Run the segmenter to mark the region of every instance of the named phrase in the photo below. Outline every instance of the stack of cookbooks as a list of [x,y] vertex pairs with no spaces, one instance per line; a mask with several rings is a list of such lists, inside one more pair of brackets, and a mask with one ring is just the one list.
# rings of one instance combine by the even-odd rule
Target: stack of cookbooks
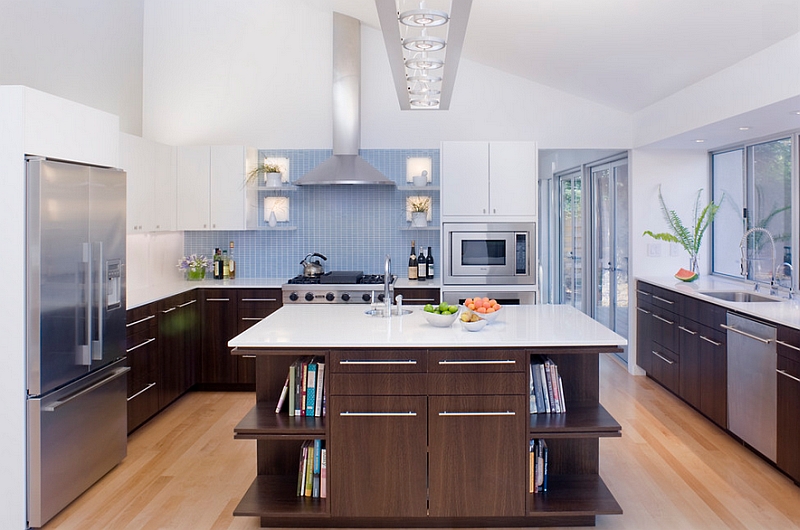
[[283,389],[279,398],[275,411],[277,414],[281,411],[288,400],[288,416],[298,416],[321,417],[325,416],[326,395],[325,380],[325,364],[322,360],[315,357],[306,357],[298,359],[290,366]]
[[541,413],[566,413],[566,402],[564,398],[563,385],[557,366],[549,357],[536,355],[532,359],[530,367],[530,413],[534,414]]

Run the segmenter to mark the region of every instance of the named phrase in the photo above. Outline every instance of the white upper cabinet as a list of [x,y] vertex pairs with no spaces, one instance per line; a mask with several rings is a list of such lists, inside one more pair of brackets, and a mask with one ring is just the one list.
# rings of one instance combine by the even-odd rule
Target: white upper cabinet
[[146,232],[175,230],[176,175],[175,170],[175,147],[150,141],[137,136],[120,133],[119,165],[127,174],[127,233],[142,233]]
[[182,230],[246,230],[246,196],[245,181],[247,172],[254,166],[257,160],[257,153],[256,149],[240,146],[194,146],[177,148],[178,201],[177,216],[177,229]]
[[535,142],[442,142],[441,153],[441,172],[442,188],[441,205],[443,218],[478,218],[491,217],[532,218],[536,217],[537,193],[537,148]]
[[150,141],[149,146],[152,155],[148,159],[152,167],[152,173],[154,177],[154,189],[155,197],[153,203],[154,207],[153,218],[153,231],[176,231],[176,206],[177,194],[176,171],[176,147]]

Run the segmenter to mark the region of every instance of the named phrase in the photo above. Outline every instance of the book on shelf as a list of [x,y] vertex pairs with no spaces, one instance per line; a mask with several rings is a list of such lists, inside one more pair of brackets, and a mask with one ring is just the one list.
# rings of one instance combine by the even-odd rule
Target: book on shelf
[[529,442],[529,472],[530,476],[529,493],[539,493],[547,491],[548,463],[548,448],[545,439],[536,439]]
[[300,463],[298,467],[298,476],[297,497],[324,498],[327,496],[327,454],[324,440],[319,439],[304,441],[301,446]]
[[280,413],[284,405],[288,400],[288,416],[314,416],[319,417],[324,416],[325,406],[325,392],[324,381],[325,363],[314,357],[306,357],[295,360],[289,368],[286,380],[276,407],[276,413]]
[[322,417],[323,401],[325,386],[324,384],[325,380],[324,376],[325,374],[325,362],[318,362],[317,367],[316,396],[314,411],[314,416],[318,417]]
[[307,381],[306,388],[305,415],[313,417],[315,413],[317,372],[317,365],[316,361],[312,360],[308,363],[306,377]]
[[290,371],[287,376],[276,407],[275,412],[279,414],[282,409],[286,399],[288,392],[290,381]]
[[301,371],[300,376],[301,380],[299,402],[297,410],[299,413],[296,415],[302,416],[306,416],[306,403],[308,379],[308,371],[309,359],[306,358],[301,361]]
[[534,414],[541,413],[561,413],[566,412],[566,400],[564,396],[563,385],[556,363],[546,356],[537,355],[532,358],[530,367],[531,379],[530,412]]

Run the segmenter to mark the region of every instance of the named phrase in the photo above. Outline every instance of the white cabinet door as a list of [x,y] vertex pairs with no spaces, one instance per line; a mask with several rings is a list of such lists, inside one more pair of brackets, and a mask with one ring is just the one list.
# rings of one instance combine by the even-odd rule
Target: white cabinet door
[[126,230],[128,234],[143,233],[151,229],[153,206],[153,179],[146,166],[146,142],[140,137],[120,132],[119,163],[119,167],[127,172],[126,220]]
[[212,230],[245,230],[245,195],[246,149],[242,146],[211,146],[210,218]]
[[176,229],[181,230],[204,230],[209,228],[210,220],[210,158],[211,150],[209,146],[188,146],[177,148],[176,157],[177,206]]
[[154,177],[154,195],[153,230],[158,231],[176,231],[176,201],[177,195],[176,172],[176,148],[172,146],[151,142],[150,147],[152,155],[149,159],[153,168],[152,173]]
[[441,207],[443,216],[480,216],[489,215],[489,190],[488,186],[489,172],[489,144],[485,142],[442,142],[441,155],[442,164],[441,179],[442,184]]
[[514,216],[536,216],[537,174],[537,148],[535,142],[491,142],[489,149],[489,199],[490,211],[491,215]]

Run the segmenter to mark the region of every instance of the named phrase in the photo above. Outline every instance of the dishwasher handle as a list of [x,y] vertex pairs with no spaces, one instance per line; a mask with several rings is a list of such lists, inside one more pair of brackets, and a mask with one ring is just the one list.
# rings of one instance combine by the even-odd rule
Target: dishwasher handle
[[765,344],[770,344],[772,341],[772,339],[767,339],[738,329],[732,326],[724,324],[720,324],[722,328],[730,331],[747,337],[761,342]]

